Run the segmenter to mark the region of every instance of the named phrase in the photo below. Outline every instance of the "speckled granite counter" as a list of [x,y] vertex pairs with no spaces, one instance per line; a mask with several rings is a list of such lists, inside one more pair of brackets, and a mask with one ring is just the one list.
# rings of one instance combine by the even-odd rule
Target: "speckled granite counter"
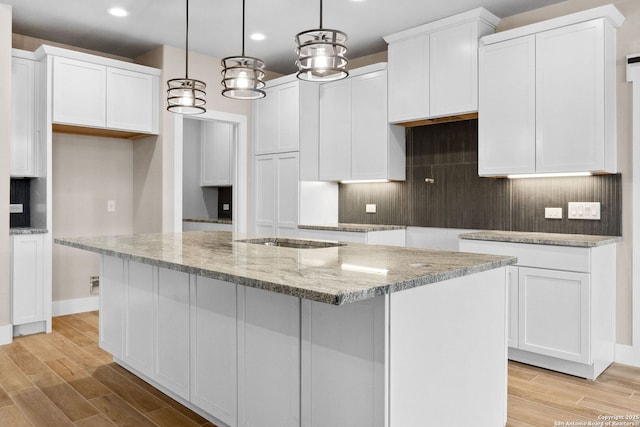
[[412,288],[514,264],[516,257],[472,254],[433,250],[347,243],[337,247],[296,249],[239,242],[235,241],[253,236],[227,232],[205,231],[181,233],[150,234],[108,237],[63,238],[54,240],[59,244],[163,267],[315,301],[339,305],[367,299],[380,295]]
[[369,232],[378,231],[397,230],[406,229],[406,226],[396,225],[360,224],[339,223],[335,224],[302,225],[298,225],[298,228],[302,229],[335,231],[354,232]]
[[484,231],[482,232],[460,234],[458,238],[470,240],[497,241],[502,242],[534,244],[579,247],[593,247],[616,243],[622,239],[618,236],[581,235],[577,234],[539,233],[527,232],[491,231]]
[[39,234],[47,234],[48,230],[46,229],[30,227],[13,227],[11,228],[10,229],[10,235],[18,235]]
[[232,224],[232,220],[231,219],[209,218],[183,218],[184,223],[185,222],[194,222],[205,223],[226,224]]

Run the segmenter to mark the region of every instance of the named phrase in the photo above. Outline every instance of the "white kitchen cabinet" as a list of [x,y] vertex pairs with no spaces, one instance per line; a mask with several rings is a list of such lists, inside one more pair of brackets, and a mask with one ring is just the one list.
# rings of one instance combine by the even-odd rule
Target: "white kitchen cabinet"
[[500,19],[482,8],[473,10],[391,35],[384,38],[389,45],[389,77],[388,122],[393,123],[413,122],[433,118],[472,113],[478,110],[478,56],[477,51],[479,38],[494,31]]
[[525,173],[616,172],[616,87],[615,80],[616,30],[624,19],[614,6],[610,5],[484,37],[481,41],[480,56],[479,175],[484,176],[500,176]]
[[159,70],[138,65],[60,49],[44,46],[42,54],[53,55],[52,75],[53,123],[57,125],[66,125],[147,134],[158,134],[158,98]]
[[153,378],[153,370],[154,334],[148,332],[154,330],[155,317],[154,312],[155,286],[157,270],[148,264],[133,262],[127,262],[127,281],[124,288],[125,326],[123,360],[138,371]]
[[228,425],[233,427],[237,425],[237,296],[237,286],[217,280],[196,276],[191,282],[191,401],[197,406],[203,409]]
[[38,147],[36,118],[37,112],[37,87],[36,82],[37,64],[34,60],[18,56],[18,51],[14,50],[12,60],[12,96],[11,100],[12,122],[11,149],[11,162],[10,173],[12,177],[39,177],[38,156]]
[[101,263],[100,280],[101,286],[99,297],[100,310],[99,323],[99,347],[112,354],[116,358],[123,359],[123,337],[125,336],[124,321],[126,306],[123,302],[125,297],[126,277],[126,273],[125,269],[129,266],[123,259],[109,256],[101,256]]
[[255,121],[255,154],[260,155],[286,152],[299,151],[308,175],[302,179],[317,180],[318,108],[318,84],[299,81],[293,75],[283,77],[269,81],[266,88],[267,96],[253,102]]
[[238,369],[239,404],[241,408],[238,425],[242,427],[300,427],[300,351],[300,299],[285,295],[248,287],[239,287],[238,320],[239,365]]
[[233,148],[234,134],[234,126],[230,123],[215,121],[202,121],[202,128],[201,151],[201,186],[232,186],[232,181]]
[[517,266],[508,269],[508,278],[510,286],[508,336],[510,359],[590,379],[594,379],[613,362],[615,345],[615,260],[616,244],[591,247],[578,247],[470,240],[460,239],[460,251],[514,256],[518,258]]
[[189,275],[177,271],[164,268],[157,268],[157,288],[155,300],[155,310],[156,324],[154,372],[153,378],[160,384],[169,389],[184,399],[189,399],[190,387],[190,356],[189,352],[190,344],[190,279]]
[[293,236],[297,235],[299,191],[299,156],[297,152],[256,156],[255,163],[256,212],[255,225],[257,233],[281,236]]
[[44,274],[44,234],[27,234],[25,235],[11,235],[11,275],[12,297],[12,324],[16,326],[46,321],[44,307],[45,303]]
[[405,180],[405,141],[404,128],[390,125],[386,122],[387,90],[387,74],[385,64],[376,64],[352,72],[350,78],[336,82],[323,84],[320,89],[320,122],[319,179],[329,181],[385,179],[390,180]]
[[480,176],[502,175],[522,173],[534,173],[536,164],[535,129],[536,125],[535,114],[535,36],[526,36],[482,47],[479,54],[479,84],[480,112],[478,126],[479,137],[478,146],[478,172]]

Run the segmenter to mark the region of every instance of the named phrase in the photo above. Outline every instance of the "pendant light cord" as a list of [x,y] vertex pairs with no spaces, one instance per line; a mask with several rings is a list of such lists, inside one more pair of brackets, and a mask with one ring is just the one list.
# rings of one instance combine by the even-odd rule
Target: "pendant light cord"
[[244,58],[245,54],[245,0],[243,0],[242,5],[242,55]]
[[320,0],[320,24],[319,29],[323,29],[323,0]]
[[185,0],[186,4],[186,27],[185,36],[186,40],[185,45],[185,78],[188,79],[188,56],[189,46],[188,42],[189,24],[189,0]]

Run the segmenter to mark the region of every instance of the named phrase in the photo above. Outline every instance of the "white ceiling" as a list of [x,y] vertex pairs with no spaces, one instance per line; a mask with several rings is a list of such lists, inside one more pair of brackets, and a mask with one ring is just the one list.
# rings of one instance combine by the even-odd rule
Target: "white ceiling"
[[[164,44],[179,47],[184,47],[185,0],[0,0],[13,6],[13,32],[21,34],[132,58]],[[386,46],[383,36],[482,6],[499,17],[509,16],[555,3],[562,0],[324,0],[323,27],[342,30],[348,34],[348,57],[355,58],[384,50]],[[246,0],[246,55],[258,57],[265,61],[267,69],[285,74],[295,72],[295,49],[294,36],[299,32],[319,27],[319,0]],[[242,0],[190,0],[190,50],[222,58],[241,54],[242,32]],[[111,17],[106,11],[113,6],[123,7],[129,11],[129,16],[122,18]],[[264,41],[250,41],[249,36],[253,31],[267,35]]]

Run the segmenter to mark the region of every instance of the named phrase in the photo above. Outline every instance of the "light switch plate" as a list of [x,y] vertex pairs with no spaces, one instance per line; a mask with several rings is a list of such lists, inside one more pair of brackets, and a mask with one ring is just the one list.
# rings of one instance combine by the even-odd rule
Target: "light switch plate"
[[366,213],[376,213],[377,204],[366,204]]
[[562,208],[545,207],[545,218],[548,219],[562,219]]
[[15,213],[20,214],[18,213],[23,213],[23,204],[10,204],[10,213]]
[[601,218],[601,206],[600,202],[568,202],[568,219],[598,220],[602,219]]
[[107,205],[107,211],[110,212],[115,212],[116,208],[116,204],[115,200],[108,200]]

